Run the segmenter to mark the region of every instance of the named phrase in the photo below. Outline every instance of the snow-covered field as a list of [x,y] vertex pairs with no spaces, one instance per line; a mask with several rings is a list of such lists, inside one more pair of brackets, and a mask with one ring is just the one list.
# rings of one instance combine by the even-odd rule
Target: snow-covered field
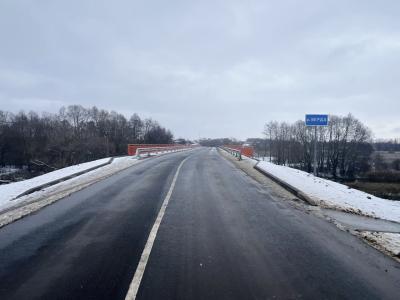
[[361,191],[353,189],[341,184],[314,176],[308,173],[288,167],[276,165],[265,161],[260,161],[257,167],[287,183],[301,191],[314,200],[321,206],[347,211],[363,215],[393,221],[400,222],[400,201],[395,201],[379,198]]
[[78,172],[83,171],[102,164],[108,162],[111,158],[105,158],[97,160],[68,167],[51,172],[29,179],[0,186],[0,210],[3,204],[13,199],[22,193],[30,189],[47,183],[73,174]]

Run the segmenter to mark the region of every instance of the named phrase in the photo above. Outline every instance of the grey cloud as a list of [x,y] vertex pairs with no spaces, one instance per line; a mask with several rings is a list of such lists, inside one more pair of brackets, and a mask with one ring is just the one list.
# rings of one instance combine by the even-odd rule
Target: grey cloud
[[241,138],[260,136],[263,123],[272,119],[291,121],[302,119],[306,112],[345,114],[350,112],[371,127],[377,137],[394,137],[400,124],[398,116],[400,87],[397,83],[400,73],[400,22],[397,15],[400,4],[396,1],[373,2],[357,1],[216,1],[52,1],[26,1],[4,0],[0,5],[0,109],[8,110],[31,109],[52,111],[62,105],[77,103],[87,106],[94,105],[123,112],[128,115],[135,112],[158,119],[162,124],[172,129],[177,136],[196,138],[200,136],[234,136]]

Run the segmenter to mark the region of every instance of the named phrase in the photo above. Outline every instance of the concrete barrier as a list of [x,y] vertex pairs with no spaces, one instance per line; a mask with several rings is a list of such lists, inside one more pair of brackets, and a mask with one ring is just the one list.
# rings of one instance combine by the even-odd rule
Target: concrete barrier
[[89,172],[104,166],[111,164],[114,159],[115,158],[111,158],[106,162],[102,164],[92,167],[88,169],[77,172],[57,179],[35,187],[29,189],[12,199],[15,200],[21,197],[43,189],[62,182],[73,178]]
[[258,171],[266,176],[281,186],[302,200],[313,206],[317,206],[318,205],[316,201],[304,193],[300,190],[294,187],[286,182],[266,171],[265,170],[258,167],[259,162],[258,161],[254,167],[257,171]]

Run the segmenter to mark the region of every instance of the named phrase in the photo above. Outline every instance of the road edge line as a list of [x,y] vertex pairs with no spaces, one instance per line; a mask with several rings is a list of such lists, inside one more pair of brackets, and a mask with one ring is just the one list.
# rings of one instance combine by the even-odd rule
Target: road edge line
[[136,299],[136,298],[147,263],[150,256],[153,245],[159,228],[166,210],[168,204],[175,186],[178,176],[183,165],[191,156],[189,156],[182,161],[179,165],[167,194],[163,201],[162,205],[159,211],[156,219],[153,225],[146,243],[140,258],[139,263],[137,267],[133,278],[131,282],[127,293],[124,300],[132,300]]

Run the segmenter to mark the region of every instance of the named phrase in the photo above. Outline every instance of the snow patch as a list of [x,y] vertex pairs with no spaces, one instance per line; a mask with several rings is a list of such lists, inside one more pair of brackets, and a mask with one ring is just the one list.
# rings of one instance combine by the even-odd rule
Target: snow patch
[[389,252],[395,256],[400,257],[400,234],[398,233],[375,232],[360,232],[361,236],[373,244],[379,245]]
[[400,201],[394,201],[380,198],[335,182],[317,177],[303,171],[284,166],[277,165],[264,161],[260,161],[257,166],[266,172],[278,178],[301,191],[320,205],[325,207],[332,208],[367,216],[398,222],[400,222]]
[[4,226],[46,206],[71,194],[113,175],[118,172],[128,168],[139,162],[139,160],[130,156],[115,158],[112,163],[68,180],[51,186],[47,188],[19,198],[14,200],[8,199],[2,201],[2,206],[0,206],[0,227]]
[[[10,202],[14,204],[20,201],[13,199],[22,193],[30,189],[50,182],[56,180],[60,179],[66,176],[72,175],[78,172],[84,171],[89,169],[103,164],[109,161],[111,158],[106,158],[97,160],[68,167],[51,172],[47,173],[43,175],[22,181],[0,186],[0,211],[6,207],[10,206]],[[118,158],[113,161],[118,161]]]

